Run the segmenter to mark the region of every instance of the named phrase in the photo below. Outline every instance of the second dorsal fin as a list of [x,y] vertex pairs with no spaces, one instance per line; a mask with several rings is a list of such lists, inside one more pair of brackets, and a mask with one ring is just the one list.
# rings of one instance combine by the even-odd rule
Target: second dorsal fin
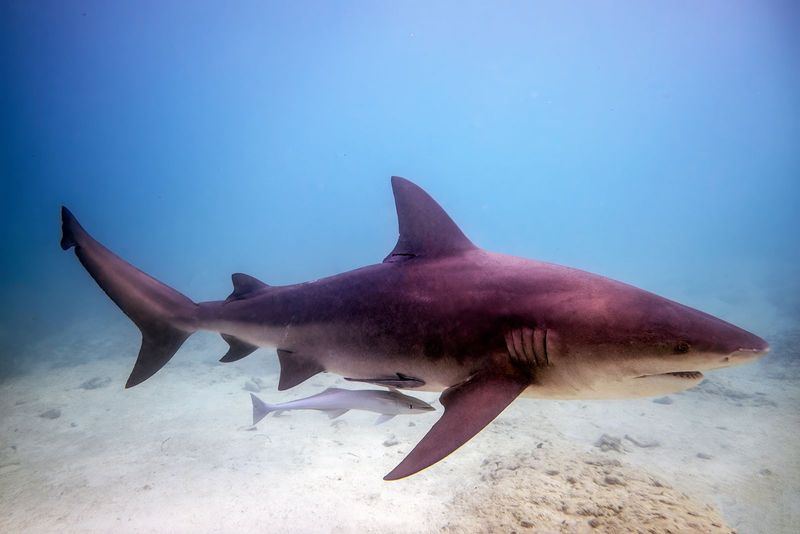
[[392,180],[399,226],[399,239],[393,251],[385,258],[383,262],[395,262],[414,257],[424,257],[429,258],[446,256],[477,248],[466,236],[435,200],[417,185],[403,178],[394,176]]
[[249,275],[241,273],[236,273],[232,274],[233,292],[227,297],[226,301],[240,300],[251,296],[255,293],[262,289],[269,287],[268,285]]

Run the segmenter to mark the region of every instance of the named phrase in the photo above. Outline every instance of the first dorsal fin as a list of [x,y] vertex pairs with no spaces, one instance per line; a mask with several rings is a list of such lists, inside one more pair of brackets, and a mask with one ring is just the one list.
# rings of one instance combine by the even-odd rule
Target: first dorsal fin
[[227,297],[226,301],[240,300],[248,297],[262,289],[269,287],[268,285],[253,277],[242,273],[235,273],[231,276],[234,289],[232,293]]
[[455,254],[477,248],[463,233],[457,225],[433,198],[417,185],[403,178],[394,176],[392,181],[399,226],[399,239],[393,251],[385,258],[383,262],[394,262],[416,257],[434,258]]

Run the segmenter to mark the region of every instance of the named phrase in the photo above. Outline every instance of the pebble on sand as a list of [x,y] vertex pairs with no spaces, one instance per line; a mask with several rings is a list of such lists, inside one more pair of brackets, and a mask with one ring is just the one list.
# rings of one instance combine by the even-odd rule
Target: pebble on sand
[[674,402],[672,398],[668,396],[664,396],[655,399],[651,402],[659,404],[668,405],[673,404],[673,401]]
[[651,448],[660,446],[660,442],[656,440],[646,439],[638,439],[630,435],[626,434],[625,439],[629,441],[638,447],[643,448]]
[[243,389],[250,392],[256,393],[260,392],[261,388],[256,384],[252,381],[247,380],[244,385]]
[[606,434],[602,434],[600,438],[596,441],[594,445],[599,448],[604,452],[612,450],[618,452],[627,452],[622,444],[621,438],[616,437]]
[[81,389],[90,390],[101,388],[106,386],[111,383],[111,377],[94,377],[90,379],[83,382],[80,386]]

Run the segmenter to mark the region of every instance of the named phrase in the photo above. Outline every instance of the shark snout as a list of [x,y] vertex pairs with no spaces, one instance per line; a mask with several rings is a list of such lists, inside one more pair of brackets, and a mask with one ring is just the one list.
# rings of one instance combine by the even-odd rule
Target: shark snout
[[751,333],[747,333],[746,339],[739,340],[736,346],[733,347],[729,354],[724,355],[721,359],[721,363],[725,366],[734,366],[755,361],[768,353],[770,349],[768,342],[761,338]]
[[759,357],[764,355],[769,352],[770,348],[768,342],[760,337],[747,331],[743,339],[738,340],[738,345],[731,355],[733,357]]
[[751,335],[753,339],[753,342],[748,344],[748,346],[739,348],[739,351],[755,353],[759,355],[765,355],[770,351],[770,347],[767,341],[755,335]]
[[727,358],[734,364],[751,362],[760,358],[767,354],[770,350],[769,344],[762,340],[762,343],[753,348],[754,347],[742,347],[730,354]]
[[744,357],[761,356],[769,350],[769,345],[767,341],[752,332],[723,320],[698,312],[703,315],[696,316],[695,328],[691,330],[698,344],[698,348],[705,347],[718,354],[731,357]]

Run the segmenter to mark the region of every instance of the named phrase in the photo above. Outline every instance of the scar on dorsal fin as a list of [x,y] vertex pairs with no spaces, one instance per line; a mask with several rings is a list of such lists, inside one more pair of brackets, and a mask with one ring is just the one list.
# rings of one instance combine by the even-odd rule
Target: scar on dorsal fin
[[396,480],[409,476],[439,461],[468,441],[503,411],[530,383],[530,377],[522,373],[489,371],[480,371],[465,382],[447,389],[440,398],[445,410],[443,415],[401,463],[385,476],[383,480]]
[[425,381],[420,379],[405,375],[401,373],[396,373],[395,376],[372,378],[355,378],[345,377],[345,380],[350,381],[368,383],[386,387],[408,389],[420,387],[425,385]]
[[383,260],[385,263],[402,261],[416,257],[434,258],[456,254],[477,248],[466,236],[435,200],[417,185],[401,177],[393,176],[392,184],[398,220],[399,234],[398,242],[390,254]]
[[278,388],[282,391],[295,386],[303,382],[309,378],[325,370],[323,366],[317,362],[315,358],[305,355],[300,352],[296,352],[282,349],[277,350],[281,369]]
[[241,273],[235,273],[231,275],[233,286],[233,292],[227,297],[226,302],[244,299],[249,297],[263,289],[268,288],[268,285],[249,275]]
[[222,333],[221,336],[229,345],[229,349],[227,352],[219,361],[225,363],[233,362],[243,358],[258,349],[258,347],[233,336],[228,334]]

